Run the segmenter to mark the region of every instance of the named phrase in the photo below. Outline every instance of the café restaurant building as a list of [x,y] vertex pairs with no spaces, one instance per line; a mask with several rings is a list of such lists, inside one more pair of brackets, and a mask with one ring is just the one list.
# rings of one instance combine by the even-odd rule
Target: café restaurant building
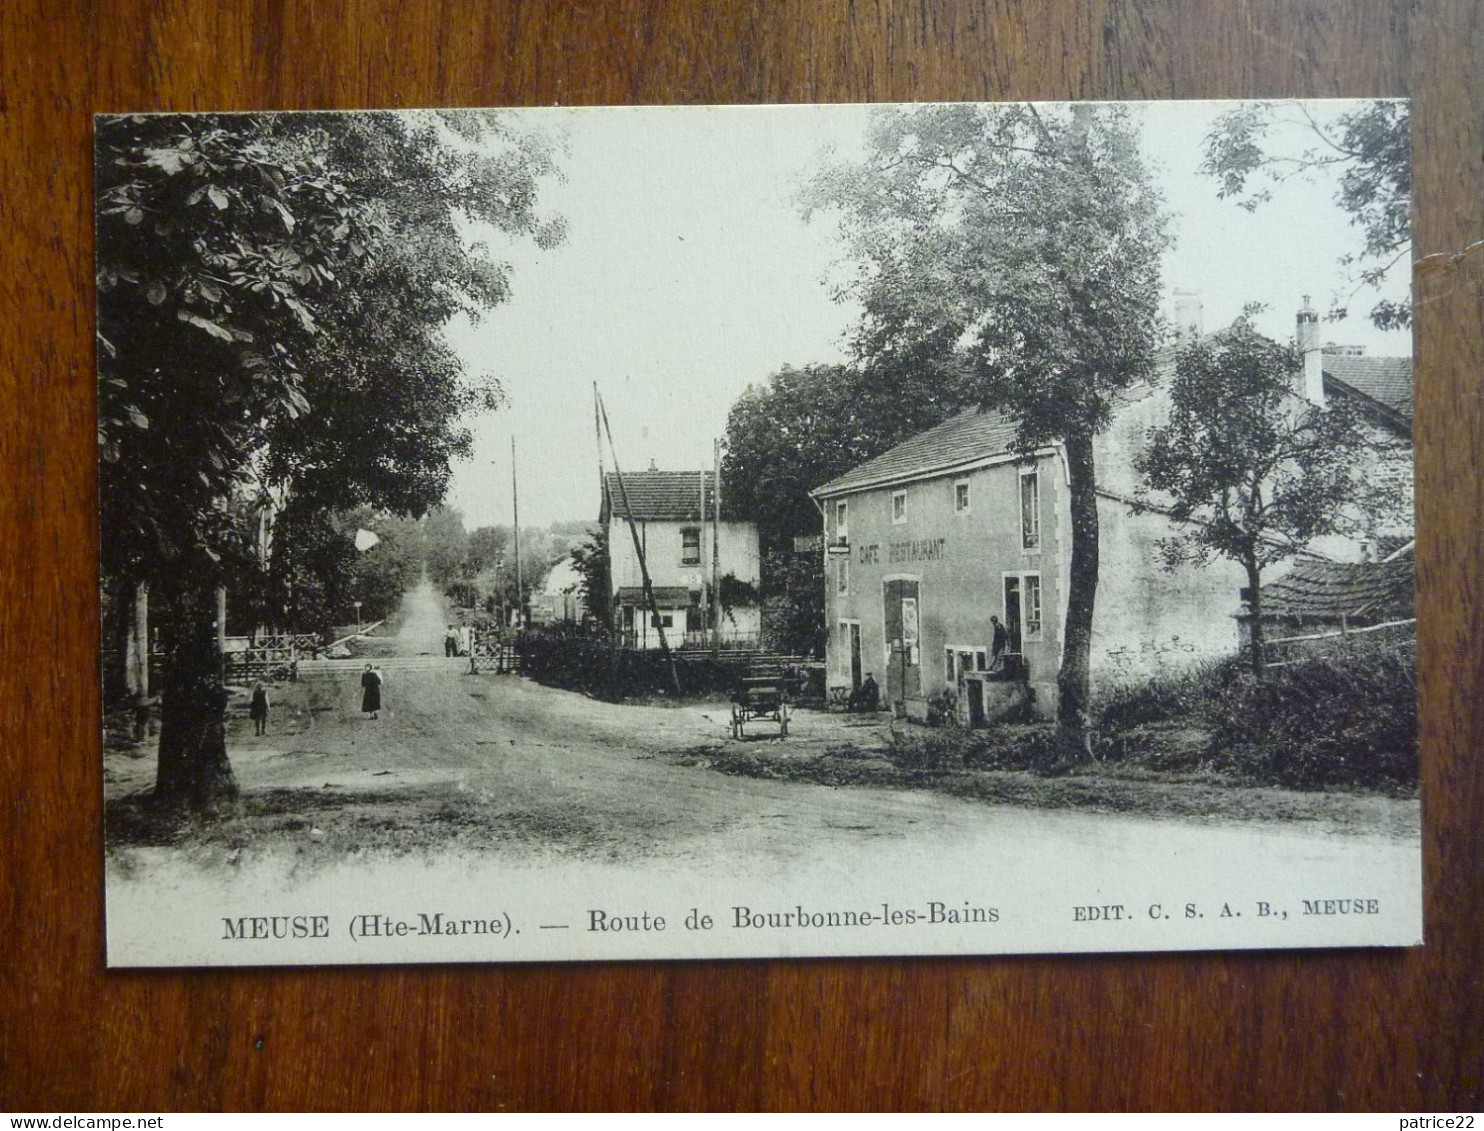
[[[1035,715],[1054,717],[1070,561],[1070,518],[1067,467],[1059,446],[1025,456],[1015,450],[1015,422],[996,412],[970,410],[918,435],[811,492],[825,522],[828,683],[833,688],[852,688],[871,672],[889,702],[904,702],[912,714],[946,691],[958,698],[961,718],[964,698],[990,693],[980,674],[990,666],[994,616],[1007,629],[1010,674],[1023,678]],[[1142,680],[1238,649],[1245,573],[1236,563],[1217,557],[1202,567],[1161,568],[1160,541],[1184,530],[1157,508],[1136,513],[1131,505],[1140,487],[1134,461],[1151,427],[1168,422],[1174,348],[1161,351],[1156,377],[1118,393],[1109,426],[1094,439],[1099,527],[1099,572],[1090,660],[1093,689]],[[1320,344],[1318,315],[1306,300],[1296,315],[1295,338],[1304,366],[1292,375],[1295,402],[1319,406],[1342,397],[1358,408],[1367,434],[1364,473],[1372,482],[1392,484],[1397,498],[1392,510],[1365,517],[1370,531],[1315,540],[1296,562],[1367,562],[1380,545],[1405,542],[1412,530],[1412,359],[1366,356],[1359,348]],[[1182,335],[1201,336],[1199,303],[1187,296],[1180,318]],[[1265,570],[1264,585],[1279,581],[1295,563],[1284,561]]]
[[[1015,422],[995,412],[970,409],[811,492],[824,517],[828,685],[849,690],[871,673],[889,703],[903,702],[910,716],[926,715],[928,702],[949,692],[961,719],[978,722],[965,699],[982,709],[1000,675],[1009,673],[1026,693],[1035,716],[1054,717],[1070,561],[1070,520],[1067,468],[1059,447],[1048,447],[1027,457],[1015,450]],[[1240,568],[1225,560],[1171,574],[1159,569],[1156,542],[1170,533],[1170,521],[1159,514],[1131,514],[1127,442],[1136,442],[1151,419],[1135,396],[1125,403],[1116,427],[1099,439],[1100,572],[1091,663],[1094,680],[1130,680],[1205,657],[1230,654],[1238,642],[1233,617],[1244,580]],[[993,616],[1006,628],[1008,661],[992,674]]]

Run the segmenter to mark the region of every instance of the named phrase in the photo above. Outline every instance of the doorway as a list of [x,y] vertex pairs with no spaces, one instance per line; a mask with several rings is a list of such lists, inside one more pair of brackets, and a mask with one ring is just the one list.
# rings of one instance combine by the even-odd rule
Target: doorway
[[921,697],[921,653],[919,637],[919,583],[915,580],[890,580],[884,583],[883,606],[884,634],[888,648],[886,682],[888,698],[892,703]]
[[1007,652],[1018,654],[1022,652],[1022,595],[1021,578],[1017,576],[1009,576],[1004,578],[1004,620],[1008,641]]
[[863,680],[860,624],[851,622],[848,626],[851,686],[852,690],[859,688]]

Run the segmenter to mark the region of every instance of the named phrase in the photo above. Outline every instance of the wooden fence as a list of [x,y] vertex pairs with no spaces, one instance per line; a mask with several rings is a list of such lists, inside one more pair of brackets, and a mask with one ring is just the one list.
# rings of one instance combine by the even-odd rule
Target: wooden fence
[[1265,658],[1280,654],[1281,659],[1266,659],[1265,667],[1289,666],[1310,655],[1354,650],[1380,651],[1416,648],[1416,618],[1408,618],[1353,628],[1342,622],[1339,628],[1327,631],[1265,640],[1263,646]]

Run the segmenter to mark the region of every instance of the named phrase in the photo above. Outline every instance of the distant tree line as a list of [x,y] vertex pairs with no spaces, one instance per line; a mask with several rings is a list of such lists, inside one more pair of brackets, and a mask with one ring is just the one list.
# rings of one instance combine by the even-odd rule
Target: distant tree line
[[[508,525],[483,526],[466,531],[462,514],[455,508],[439,507],[428,514],[422,527],[424,553],[429,579],[460,607],[507,614],[517,606],[517,580],[514,530]],[[519,572],[526,608],[552,566],[571,554],[592,525],[581,521],[556,521],[545,527],[521,527]]]

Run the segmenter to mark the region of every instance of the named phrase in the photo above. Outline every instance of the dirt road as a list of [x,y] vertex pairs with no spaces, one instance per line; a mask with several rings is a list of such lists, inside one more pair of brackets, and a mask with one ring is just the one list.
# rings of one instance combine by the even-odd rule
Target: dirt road
[[[407,597],[399,636],[378,642],[375,661],[384,672],[383,708],[377,720],[360,713],[360,662],[305,666],[299,683],[278,688],[268,736],[256,739],[245,718],[232,720],[228,748],[244,796],[243,813],[199,835],[201,852],[259,855],[287,843],[330,859],[362,852],[472,851],[525,860],[559,855],[613,861],[702,860],[717,868],[787,869],[794,860],[843,858],[875,842],[929,858],[1034,855],[1045,840],[1110,845],[1147,835],[1210,838],[1215,829],[1117,815],[1036,810],[962,800],[927,790],[844,788],[716,773],[705,753],[729,745],[727,704],[667,706],[614,705],[540,686],[519,677],[468,673],[468,661],[442,657],[447,610],[426,582]],[[881,742],[880,721],[799,711],[785,743],[768,737],[761,723],[754,740],[779,759],[805,758],[827,746]],[[1243,852],[1260,840],[1313,834],[1314,829],[1226,826],[1218,840]],[[111,797],[144,790],[152,770],[151,759],[111,766]]]

